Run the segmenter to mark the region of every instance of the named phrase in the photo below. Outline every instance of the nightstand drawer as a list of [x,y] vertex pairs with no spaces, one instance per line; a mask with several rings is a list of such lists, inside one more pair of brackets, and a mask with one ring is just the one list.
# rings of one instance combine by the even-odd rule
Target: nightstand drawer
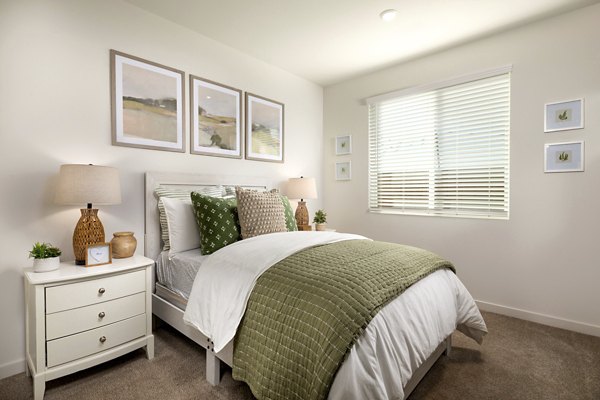
[[69,362],[96,353],[106,350],[142,336],[146,335],[146,315],[142,314],[132,318],[109,325],[47,342],[47,367],[51,367]]
[[75,309],[46,315],[46,339],[51,340],[117,322],[144,313],[146,306],[146,293],[142,292],[134,295]]
[[135,272],[82,282],[51,287],[46,288],[46,314],[67,310],[107,301],[145,291],[145,271],[141,270]]

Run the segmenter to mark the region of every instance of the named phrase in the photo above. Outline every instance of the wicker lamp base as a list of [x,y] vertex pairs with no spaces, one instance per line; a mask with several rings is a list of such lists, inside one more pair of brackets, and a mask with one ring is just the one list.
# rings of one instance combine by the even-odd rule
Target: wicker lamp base
[[105,242],[105,235],[103,226],[97,215],[98,209],[85,208],[87,209],[80,209],[81,213],[81,216],[75,228],[73,236],[73,248],[76,261],[76,265],[85,265],[85,255],[87,246],[91,244],[101,243]]
[[309,221],[309,214],[308,210],[306,206],[306,202],[302,200],[299,200],[297,208],[295,213],[295,217],[299,231],[307,231],[312,230],[311,224],[310,226]]

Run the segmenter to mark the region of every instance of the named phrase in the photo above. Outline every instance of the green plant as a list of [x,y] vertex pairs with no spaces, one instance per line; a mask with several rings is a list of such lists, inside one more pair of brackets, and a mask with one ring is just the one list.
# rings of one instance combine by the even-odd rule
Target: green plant
[[33,246],[32,250],[28,253],[30,258],[39,259],[43,259],[57,257],[61,255],[61,250],[53,245],[46,243],[42,243],[36,242]]
[[326,223],[327,219],[327,213],[322,210],[318,210],[317,212],[316,210],[314,217],[313,222],[317,224],[322,224]]

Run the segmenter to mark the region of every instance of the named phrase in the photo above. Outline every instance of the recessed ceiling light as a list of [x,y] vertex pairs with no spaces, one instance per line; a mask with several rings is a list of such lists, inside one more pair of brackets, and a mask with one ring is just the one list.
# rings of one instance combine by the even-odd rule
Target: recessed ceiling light
[[388,22],[394,20],[397,15],[398,11],[394,9],[389,9],[385,10],[380,13],[380,17],[383,21]]

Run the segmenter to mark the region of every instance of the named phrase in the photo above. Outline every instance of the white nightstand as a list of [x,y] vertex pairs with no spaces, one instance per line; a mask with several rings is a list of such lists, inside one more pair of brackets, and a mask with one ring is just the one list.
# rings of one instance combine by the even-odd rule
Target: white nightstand
[[148,360],[154,358],[154,338],[152,334],[151,315],[152,268],[155,262],[143,256],[134,256],[129,258],[113,260],[112,264],[93,267],[76,266],[73,262],[61,263],[59,270],[43,273],[34,273],[31,268],[25,269],[26,335],[26,371],[33,376],[34,400],[44,399],[45,382],[104,362],[120,356],[138,348],[145,347]]

